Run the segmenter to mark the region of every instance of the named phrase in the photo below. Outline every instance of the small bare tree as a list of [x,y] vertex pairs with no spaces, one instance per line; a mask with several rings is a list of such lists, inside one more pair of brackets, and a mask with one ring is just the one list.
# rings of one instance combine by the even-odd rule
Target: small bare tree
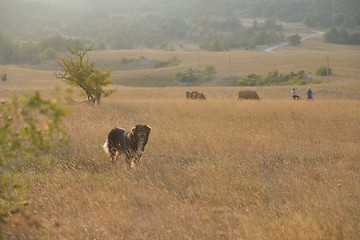
[[114,92],[114,90],[105,90],[104,87],[108,85],[112,82],[110,78],[111,71],[110,69],[100,70],[95,67],[96,63],[95,61],[90,61],[87,55],[91,49],[81,50],[77,48],[69,48],[69,52],[71,53],[72,57],[59,57],[58,63],[62,69],[62,72],[56,71],[56,77],[64,80],[67,84],[81,88],[83,91],[83,93],[87,98],[86,102],[90,104],[99,104],[101,97],[105,97],[108,96]]

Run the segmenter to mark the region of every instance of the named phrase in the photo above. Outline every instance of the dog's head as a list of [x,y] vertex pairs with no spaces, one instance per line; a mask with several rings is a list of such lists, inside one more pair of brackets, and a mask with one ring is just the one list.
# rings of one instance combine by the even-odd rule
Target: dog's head
[[138,124],[133,128],[132,129],[132,134],[135,141],[137,143],[138,151],[144,151],[144,148],[148,140],[149,135],[151,130],[151,127],[147,125],[139,124]]

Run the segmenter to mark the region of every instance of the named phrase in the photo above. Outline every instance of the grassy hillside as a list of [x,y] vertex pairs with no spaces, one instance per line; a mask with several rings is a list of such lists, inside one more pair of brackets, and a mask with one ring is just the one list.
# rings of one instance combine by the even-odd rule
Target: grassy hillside
[[[113,98],[104,101],[101,107],[73,106],[66,122],[70,140],[70,147],[59,149],[55,155],[25,163],[18,177],[32,183],[27,196],[32,200],[25,210],[12,218],[5,230],[22,239],[242,239],[329,239],[333,238],[354,239],[359,238],[360,187],[359,174],[360,106],[357,100],[328,100],[302,101],[280,100],[242,101],[234,99],[221,99],[202,101],[188,101],[179,97],[183,95],[183,89],[137,89],[123,88]],[[119,161],[114,165],[101,149],[108,131],[116,125],[130,129],[137,122],[149,123],[152,129],[142,167],[131,173],[126,170],[124,161]]]
[[[197,51],[194,47],[189,45],[175,51],[170,51],[139,49],[129,50],[95,51],[91,52],[90,58],[97,61],[99,66],[113,69],[111,77],[115,84],[128,86],[147,87],[176,86],[175,73],[191,68],[203,71],[207,65],[213,65],[216,69],[217,73],[212,81],[205,85],[223,85],[225,77],[234,76],[246,76],[252,73],[264,75],[271,71],[277,70],[283,74],[302,70],[312,75],[314,79],[327,83],[326,77],[315,76],[315,71],[322,66],[326,66],[327,57],[329,57],[329,65],[332,69],[333,74],[330,79],[330,83],[337,89],[345,85],[352,87],[345,90],[353,94],[359,93],[360,69],[358,58],[360,47],[356,46],[347,46],[332,44],[324,44],[319,37],[314,39],[309,39],[302,42],[301,46],[295,47],[288,46],[276,50],[272,53],[267,53],[259,49],[252,51],[241,50],[229,52],[213,52]],[[20,67],[12,65],[0,65],[0,74],[6,72],[9,80],[3,89],[7,89],[24,84],[32,88],[33,84],[52,88],[54,84],[62,84],[55,77],[55,70],[60,67],[54,61],[44,63],[40,65],[24,65]],[[179,66],[159,68],[155,69],[150,67],[130,70],[121,70],[121,62],[123,58],[132,59],[138,59],[142,56],[150,60],[165,60],[176,56],[181,62]]]
[[[109,66],[113,67],[113,78],[116,83],[132,86],[159,86],[174,85],[175,81],[174,72],[183,71],[190,67],[195,69],[204,70],[205,66],[213,64],[217,71],[212,84],[221,84],[225,78],[232,75],[237,76],[245,76],[249,74],[254,73],[262,75],[274,70],[278,70],[284,74],[294,71],[304,70],[320,80],[325,80],[314,75],[316,70],[319,66],[326,66],[326,59],[329,55],[329,63],[335,75],[331,79],[335,81],[347,79],[359,81],[358,55],[359,47],[353,46],[345,46],[322,43],[320,38],[305,40],[300,47],[287,47],[279,49],[272,53],[266,53],[259,49],[256,51],[248,51],[242,50],[231,52],[211,52],[197,51],[191,48],[171,52],[154,50],[108,51],[92,52],[93,59],[97,59],[100,65]],[[168,59],[174,56],[178,57],[182,61],[180,66],[156,69],[117,71],[117,65],[124,57],[137,58],[142,56],[151,59]]]
[[[29,201],[28,205],[10,218],[4,230],[11,239],[358,239],[360,235],[360,163],[360,105],[358,100],[360,91],[359,47],[324,44],[317,39],[311,39],[296,47],[286,47],[269,54],[259,50],[222,53],[195,52],[190,47],[172,52],[143,50],[91,52],[91,57],[108,67],[112,65],[117,92],[102,101],[102,105],[91,107],[83,104],[67,105],[71,113],[64,119],[69,139],[69,147],[61,146],[51,155],[19,163],[16,177],[30,188],[25,196]],[[241,87],[202,86],[190,87],[155,87],[171,84],[174,71],[213,64],[219,73],[211,84],[216,85],[229,75],[229,53],[232,61],[231,75],[245,75],[253,72],[261,74],[277,69],[284,73],[301,70],[313,73],[317,67],[326,64],[327,55],[334,73],[329,82],[321,76],[323,84],[312,86],[315,93],[315,101],[293,101],[290,96],[290,86],[274,87],[253,87],[260,95],[261,101],[237,101],[237,92]],[[64,99],[66,85],[54,77],[56,65],[49,62],[36,68],[30,66],[0,65],[0,74],[7,72],[8,81],[0,84],[0,97],[4,98],[38,90],[44,97]],[[129,129],[139,122],[149,124],[152,129],[141,167],[133,172],[127,171],[123,159],[113,164],[103,151],[102,146],[110,129],[117,126]],[[167,59],[175,54],[183,61],[178,67],[120,71],[116,65],[124,57],[139,57],[143,55],[150,59]],[[207,101],[193,101],[184,99],[187,90],[197,90],[205,93]],[[304,99],[307,86],[300,86],[297,91]],[[82,101],[75,90],[75,99]],[[148,86],[134,88],[128,86]]]

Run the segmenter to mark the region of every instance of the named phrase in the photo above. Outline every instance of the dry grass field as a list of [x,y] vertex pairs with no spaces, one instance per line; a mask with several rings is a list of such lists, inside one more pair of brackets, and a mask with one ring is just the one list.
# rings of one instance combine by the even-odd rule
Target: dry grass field
[[[240,87],[217,87],[213,86],[137,88],[118,86],[115,94],[103,100],[102,104],[94,107],[78,104],[67,106],[71,111],[64,121],[69,137],[69,147],[61,147],[52,155],[26,162],[17,177],[30,186],[26,196],[30,204],[9,219],[4,231],[14,239],[360,239],[360,102],[356,98],[360,93],[360,47],[327,45],[311,39],[300,47],[279,49],[273,53],[240,51],[232,52],[233,74],[262,73],[277,69],[281,72],[304,70],[313,73],[317,67],[325,64],[328,55],[335,75],[331,77],[330,82],[314,86],[315,101],[292,101],[289,87],[272,87],[254,88],[261,97],[261,101],[239,101],[235,98]],[[139,122],[149,124],[152,129],[141,167],[129,173],[122,159],[113,165],[102,149],[108,131],[115,126],[130,128]],[[1,97],[38,90],[46,97],[54,96],[54,87],[66,88],[63,84],[54,78],[54,69],[30,70],[24,66],[0,66],[0,72],[7,72],[10,80],[1,86]],[[214,64],[218,70],[218,77],[226,76],[229,53],[210,53],[200,52],[200,65]],[[197,65],[197,54],[189,51],[164,52],[143,50],[147,58],[167,58],[175,53],[183,61],[179,69]],[[132,71],[118,71],[114,70],[113,77],[116,82],[144,79],[148,76],[162,76],[172,69]],[[113,62],[131,54],[138,54],[134,52],[95,52],[91,55],[100,62]],[[204,91],[208,99],[204,101],[185,100],[186,90]],[[299,86],[299,91],[304,99],[307,86]]]

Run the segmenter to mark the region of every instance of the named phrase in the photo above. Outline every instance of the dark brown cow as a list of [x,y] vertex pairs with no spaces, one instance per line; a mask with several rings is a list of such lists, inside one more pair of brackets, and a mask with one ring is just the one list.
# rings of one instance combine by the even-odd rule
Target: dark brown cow
[[256,91],[250,90],[242,90],[240,91],[239,91],[238,95],[238,99],[254,99],[259,100],[259,96]]
[[139,164],[140,159],[144,152],[145,146],[147,143],[148,139],[151,129],[148,125],[137,124],[130,132],[122,128],[113,128],[108,134],[107,142],[103,146],[106,153],[110,155],[113,163],[115,162],[117,154],[125,156],[125,160],[129,167],[133,167],[137,164]]

